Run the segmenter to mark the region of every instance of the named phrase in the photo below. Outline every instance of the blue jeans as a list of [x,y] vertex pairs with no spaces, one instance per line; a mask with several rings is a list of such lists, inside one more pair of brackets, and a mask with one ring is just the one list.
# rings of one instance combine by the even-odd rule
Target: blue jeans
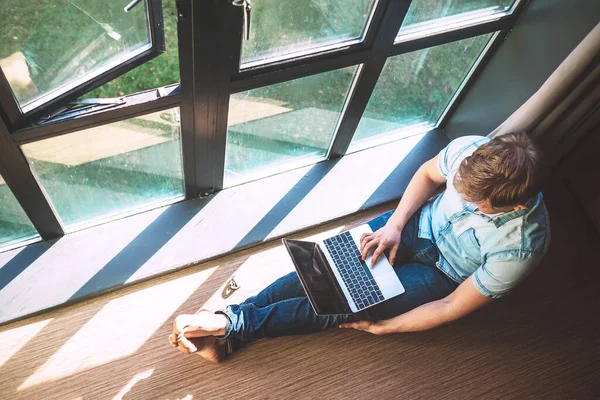
[[[443,298],[455,290],[458,284],[449,278],[435,266],[439,258],[438,250],[430,240],[418,238],[418,217],[420,213],[416,212],[406,225],[402,233],[401,244],[397,254],[394,269],[405,289],[404,293],[355,314],[319,316],[315,314],[296,273],[293,272],[280,278],[255,296],[248,298],[242,304],[228,306],[221,312],[229,317],[229,322],[224,338],[229,339],[234,351],[252,339],[314,333],[338,326],[342,322],[365,320],[382,320],[394,317],[426,303]],[[368,222],[374,232],[385,224],[393,212],[388,212]]]

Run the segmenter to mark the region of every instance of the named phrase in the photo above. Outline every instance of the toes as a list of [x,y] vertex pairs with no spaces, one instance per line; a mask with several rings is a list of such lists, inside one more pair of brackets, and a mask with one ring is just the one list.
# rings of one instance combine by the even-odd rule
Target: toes
[[186,348],[190,353],[196,352],[198,350],[196,346],[188,339],[184,336],[185,335],[180,334],[178,339],[178,343],[182,346]]

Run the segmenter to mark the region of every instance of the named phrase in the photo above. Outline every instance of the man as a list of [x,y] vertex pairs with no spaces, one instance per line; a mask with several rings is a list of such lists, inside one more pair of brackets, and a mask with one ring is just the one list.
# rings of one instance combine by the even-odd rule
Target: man
[[[526,133],[504,135],[493,139],[476,136],[463,137],[453,141],[436,156],[421,166],[410,182],[396,210],[385,214],[369,222],[374,233],[363,234],[360,245],[363,258],[373,250],[373,263],[386,252],[406,290],[403,294],[355,314],[330,316],[318,316],[314,313],[295,272],[282,277],[258,294],[237,305],[232,305],[214,313],[204,310],[194,315],[181,315],[176,318],[170,340],[172,345],[185,353],[196,352],[209,361],[220,361],[252,339],[318,332],[333,327],[352,328],[378,334],[427,330],[456,320],[507,294],[536,266],[547,250],[550,238],[549,221],[540,191],[544,175],[540,153]],[[440,195],[430,199],[444,183],[447,188]]]

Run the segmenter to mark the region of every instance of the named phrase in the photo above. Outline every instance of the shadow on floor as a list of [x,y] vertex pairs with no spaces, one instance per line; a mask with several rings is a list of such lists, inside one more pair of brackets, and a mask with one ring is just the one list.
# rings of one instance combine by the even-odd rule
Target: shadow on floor
[[[37,371],[74,335],[111,301],[124,295],[112,294],[63,312],[0,368],[2,378],[0,394],[9,398],[111,398],[129,387],[124,399],[176,399],[257,398],[324,398],[497,399],[502,398],[587,399],[598,398],[600,387],[597,372],[600,368],[598,274],[595,251],[600,239],[581,217],[558,186],[546,194],[553,227],[553,240],[549,254],[537,270],[510,296],[493,304],[463,320],[445,327],[422,333],[375,336],[362,332],[333,330],[315,335],[290,337],[259,341],[237,353],[231,360],[217,366],[205,362],[196,356],[183,356],[168,346],[167,339],[173,314],[197,310],[253,252],[247,251],[228,266],[220,267],[171,315],[149,337],[133,354],[54,380],[45,381],[17,392],[16,388]],[[192,271],[179,275],[191,280]],[[95,346],[91,335],[89,346]]]

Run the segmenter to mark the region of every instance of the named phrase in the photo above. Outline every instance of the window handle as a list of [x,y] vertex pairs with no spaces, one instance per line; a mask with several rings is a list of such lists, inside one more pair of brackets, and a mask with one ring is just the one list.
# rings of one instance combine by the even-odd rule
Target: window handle
[[131,9],[132,9],[142,1],[143,0],[132,0],[131,2],[124,7],[124,11],[127,12],[131,11]]
[[250,40],[251,18],[251,11],[252,9],[251,0],[232,0],[232,5],[239,7],[244,7],[244,34],[245,40]]

